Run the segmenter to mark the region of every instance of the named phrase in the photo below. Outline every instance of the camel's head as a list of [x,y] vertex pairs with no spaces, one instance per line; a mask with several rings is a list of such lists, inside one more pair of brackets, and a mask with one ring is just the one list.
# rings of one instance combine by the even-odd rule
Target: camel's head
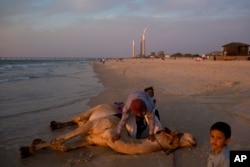
[[197,143],[196,140],[191,134],[187,133],[182,133],[181,137],[180,138],[180,147],[183,147],[196,146]]
[[174,150],[181,147],[191,147],[196,146],[196,141],[194,137],[191,134],[187,133],[182,133],[175,131],[173,131],[167,128],[165,128],[165,130],[161,132],[160,136],[159,137],[161,136],[160,141],[161,139],[160,144],[162,144],[162,147],[166,149],[173,150]]

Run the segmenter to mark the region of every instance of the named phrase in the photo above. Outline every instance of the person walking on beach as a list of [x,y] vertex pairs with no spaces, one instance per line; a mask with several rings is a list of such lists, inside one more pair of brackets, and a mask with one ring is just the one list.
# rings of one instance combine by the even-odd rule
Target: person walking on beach
[[210,139],[211,151],[209,155],[207,167],[229,167],[229,150],[227,146],[231,139],[231,128],[227,123],[223,122],[217,122],[211,126],[210,131]]
[[136,116],[140,116],[145,118],[146,121],[149,126],[149,134],[148,139],[152,141],[156,140],[155,139],[154,133],[155,134],[160,131],[164,129],[163,128],[160,122],[153,112],[154,106],[154,104],[150,96],[149,96],[143,91],[134,91],[129,95],[125,104],[123,108],[122,115],[122,117],[118,125],[117,131],[116,135],[112,137],[112,141],[114,142],[120,138],[120,134],[125,125],[129,133],[132,138],[136,138],[137,130],[136,120]]

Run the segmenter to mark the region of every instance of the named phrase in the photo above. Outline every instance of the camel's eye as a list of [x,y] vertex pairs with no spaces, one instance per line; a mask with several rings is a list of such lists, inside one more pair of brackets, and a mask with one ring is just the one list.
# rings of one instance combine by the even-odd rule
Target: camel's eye
[[183,136],[185,134],[181,133],[178,133],[177,136],[179,138]]

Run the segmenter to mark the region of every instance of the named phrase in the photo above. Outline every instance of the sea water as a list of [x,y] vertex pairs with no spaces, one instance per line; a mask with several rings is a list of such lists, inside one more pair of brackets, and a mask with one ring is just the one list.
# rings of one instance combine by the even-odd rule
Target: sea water
[[21,164],[18,150],[20,146],[26,145],[31,143],[33,139],[38,138],[49,140],[60,133],[60,132],[51,133],[49,126],[50,121],[54,120],[61,121],[66,121],[71,119],[75,116],[89,109],[87,103],[89,99],[104,90],[103,85],[101,84],[93,71],[91,63],[94,60],[88,59],[80,61],[67,61],[37,60],[13,60],[9,61],[5,60],[0,60],[0,166],[4,166],[8,165],[13,166],[20,166]]

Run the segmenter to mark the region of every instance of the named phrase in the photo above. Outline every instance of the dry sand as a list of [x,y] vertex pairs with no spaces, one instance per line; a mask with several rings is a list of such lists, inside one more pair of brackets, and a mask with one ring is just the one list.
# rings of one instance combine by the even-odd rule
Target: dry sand
[[142,90],[146,87],[151,86],[155,87],[155,96],[157,100],[157,107],[160,113],[162,124],[176,130],[193,134],[197,138],[198,146],[195,148],[190,148],[180,149],[169,155],[165,155],[161,152],[157,152],[143,155],[124,155],[118,154],[107,149],[102,149],[102,152],[94,151],[94,157],[92,161],[84,165],[87,166],[99,166],[97,165],[127,167],[140,166],[148,167],[155,166],[159,167],[172,166],[180,167],[187,166],[200,167],[206,165],[209,149],[209,129],[212,124],[217,121],[224,121],[230,124],[232,129],[232,140],[229,146],[232,150],[250,150],[250,89],[250,61],[205,61],[197,62],[191,59],[163,60],[139,59],[126,59],[122,61],[109,60],[104,64],[94,63],[94,69],[97,74],[97,76],[107,89],[103,92],[89,101],[90,106],[94,106],[103,103],[113,103],[119,101],[125,101],[128,94],[133,90]]

